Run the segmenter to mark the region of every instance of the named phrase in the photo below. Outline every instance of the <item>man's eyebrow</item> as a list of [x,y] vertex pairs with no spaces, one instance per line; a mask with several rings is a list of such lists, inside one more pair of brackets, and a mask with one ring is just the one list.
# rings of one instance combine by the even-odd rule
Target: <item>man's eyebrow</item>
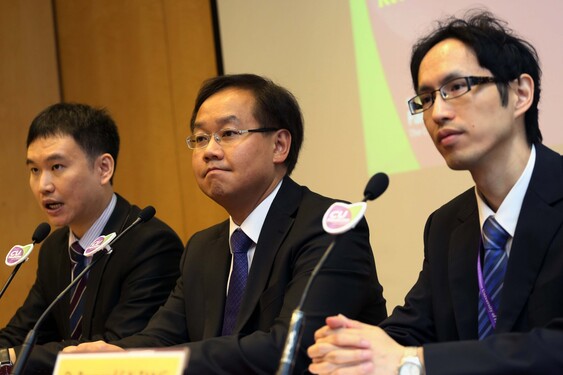
[[420,85],[417,91],[417,94],[430,92],[436,90],[444,84],[454,79],[459,78],[463,76],[461,73],[457,72],[452,72],[442,78],[439,82],[439,86],[436,88],[426,85]]
[[[228,124],[234,124],[239,125],[241,122],[239,118],[235,115],[227,115],[216,120],[216,123],[221,127],[222,127]],[[206,125],[202,122],[196,122],[198,121],[194,122],[194,130],[203,128]]]
[[[56,153],[55,154],[49,155],[45,160],[45,161],[50,162],[56,161],[65,160],[65,158],[63,155]],[[26,165],[32,164],[36,164],[37,163],[33,160],[28,158],[26,160]]]
[[233,115],[229,115],[219,119],[218,123],[221,125],[225,125],[231,123],[240,124],[241,122],[239,118],[237,116]]

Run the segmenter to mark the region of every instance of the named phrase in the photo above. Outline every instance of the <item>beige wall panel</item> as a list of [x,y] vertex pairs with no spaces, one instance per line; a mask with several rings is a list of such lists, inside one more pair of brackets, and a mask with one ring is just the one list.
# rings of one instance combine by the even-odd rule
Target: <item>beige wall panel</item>
[[[0,234],[0,284],[4,284],[13,269],[6,266],[3,261],[9,249],[16,244],[23,245],[30,243],[32,234],[36,226],[46,219],[36,202],[28,186],[28,173],[25,164],[26,151],[25,144],[28,126],[35,115],[45,107],[59,100],[58,81],[51,4],[50,0],[1,0],[0,6],[0,148],[2,155],[0,159],[0,167],[4,176],[0,183]],[[0,312],[0,327],[4,326],[15,311],[22,303],[35,278],[38,254],[40,250],[37,246],[31,255],[30,260],[23,265],[2,298]]]
[[198,90],[204,80],[216,75],[215,48],[211,26],[211,10],[208,1],[195,1],[175,0],[165,2],[165,12],[167,19],[167,30],[168,36],[171,85],[172,111],[176,131],[175,137],[179,142],[176,155],[179,161],[177,171],[182,189],[182,209],[185,225],[188,235],[207,227],[227,217],[226,212],[202,193],[196,184],[191,165],[191,151],[186,147],[185,138],[190,134],[189,127],[189,121]]
[[105,107],[112,113],[119,127],[122,143],[115,182],[116,190],[132,202],[141,206],[151,204],[157,209],[157,215],[171,225],[185,241],[195,231],[226,217],[225,212],[200,193],[193,179],[190,160],[191,155],[184,142],[185,137],[189,134],[188,119],[197,90],[204,79],[216,74],[210,9],[208,0],[150,0],[128,1],[102,0],[90,1],[57,0],[56,13],[62,82],[62,94],[65,101],[77,101]]

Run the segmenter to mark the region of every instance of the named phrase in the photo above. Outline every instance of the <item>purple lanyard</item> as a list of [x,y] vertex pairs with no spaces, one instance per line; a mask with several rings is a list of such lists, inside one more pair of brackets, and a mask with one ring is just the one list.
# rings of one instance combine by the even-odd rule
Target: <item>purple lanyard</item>
[[479,294],[486,309],[488,317],[491,323],[492,328],[496,329],[497,313],[485,288],[483,275],[480,255],[482,246],[482,242],[480,239],[480,247],[478,252],[477,269],[479,288],[480,293]]

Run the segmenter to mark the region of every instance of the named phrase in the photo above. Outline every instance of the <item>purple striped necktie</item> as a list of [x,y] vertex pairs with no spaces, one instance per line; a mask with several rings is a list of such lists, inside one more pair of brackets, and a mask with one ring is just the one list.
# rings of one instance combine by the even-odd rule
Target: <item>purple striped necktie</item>
[[223,323],[222,331],[222,335],[230,335],[233,331],[244,294],[245,289],[248,276],[248,263],[247,252],[252,244],[252,240],[239,228],[232,233],[231,238],[231,246],[233,254],[233,265],[230,278],[227,298],[226,299]]
[[[484,263],[482,271],[482,279],[484,288],[486,292],[486,297],[481,293],[479,297],[478,322],[478,331],[479,339],[483,339],[490,335],[496,326],[496,317],[498,313],[503,285],[508,259],[505,249],[506,243],[510,236],[495,219],[492,215],[488,217],[483,226],[482,238],[485,255]],[[487,298],[491,306],[487,307],[486,302]]]
[[[82,332],[82,318],[85,298],[82,298],[85,294],[88,275],[84,275],[73,288],[71,294],[69,310],[69,326],[71,334],[71,338],[76,340],[80,339]],[[77,240],[69,247],[69,252],[71,263],[72,281],[83,271],[87,264],[87,258],[83,255],[84,251]]]

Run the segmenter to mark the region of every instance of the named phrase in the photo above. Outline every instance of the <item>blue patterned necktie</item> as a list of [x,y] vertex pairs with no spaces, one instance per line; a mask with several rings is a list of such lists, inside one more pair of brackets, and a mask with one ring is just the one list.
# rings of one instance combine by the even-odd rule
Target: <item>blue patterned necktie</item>
[[[72,339],[80,339],[82,332],[82,318],[84,306],[84,299],[83,297],[85,293],[88,275],[86,275],[80,279],[77,284],[73,286],[70,303],[69,325]],[[77,240],[69,247],[69,252],[71,263],[72,280],[74,280],[85,268],[87,264],[87,258],[83,255],[84,251]]]
[[[499,305],[508,259],[505,249],[506,242],[510,236],[494,218],[493,216],[489,216],[483,226],[482,239],[485,252],[485,258],[482,272],[484,285],[485,290],[491,304],[494,316],[491,315],[491,308],[487,309],[483,296],[479,295],[479,306],[478,329],[479,339],[484,339],[492,333],[496,324],[496,314],[498,313]],[[494,319],[494,324],[490,321]]]
[[248,276],[248,263],[247,252],[252,244],[252,240],[239,228],[232,233],[231,238],[231,246],[233,254],[233,265],[230,278],[227,298],[226,299],[223,323],[222,331],[222,335],[228,335],[232,334],[240,308],[244,293]]

